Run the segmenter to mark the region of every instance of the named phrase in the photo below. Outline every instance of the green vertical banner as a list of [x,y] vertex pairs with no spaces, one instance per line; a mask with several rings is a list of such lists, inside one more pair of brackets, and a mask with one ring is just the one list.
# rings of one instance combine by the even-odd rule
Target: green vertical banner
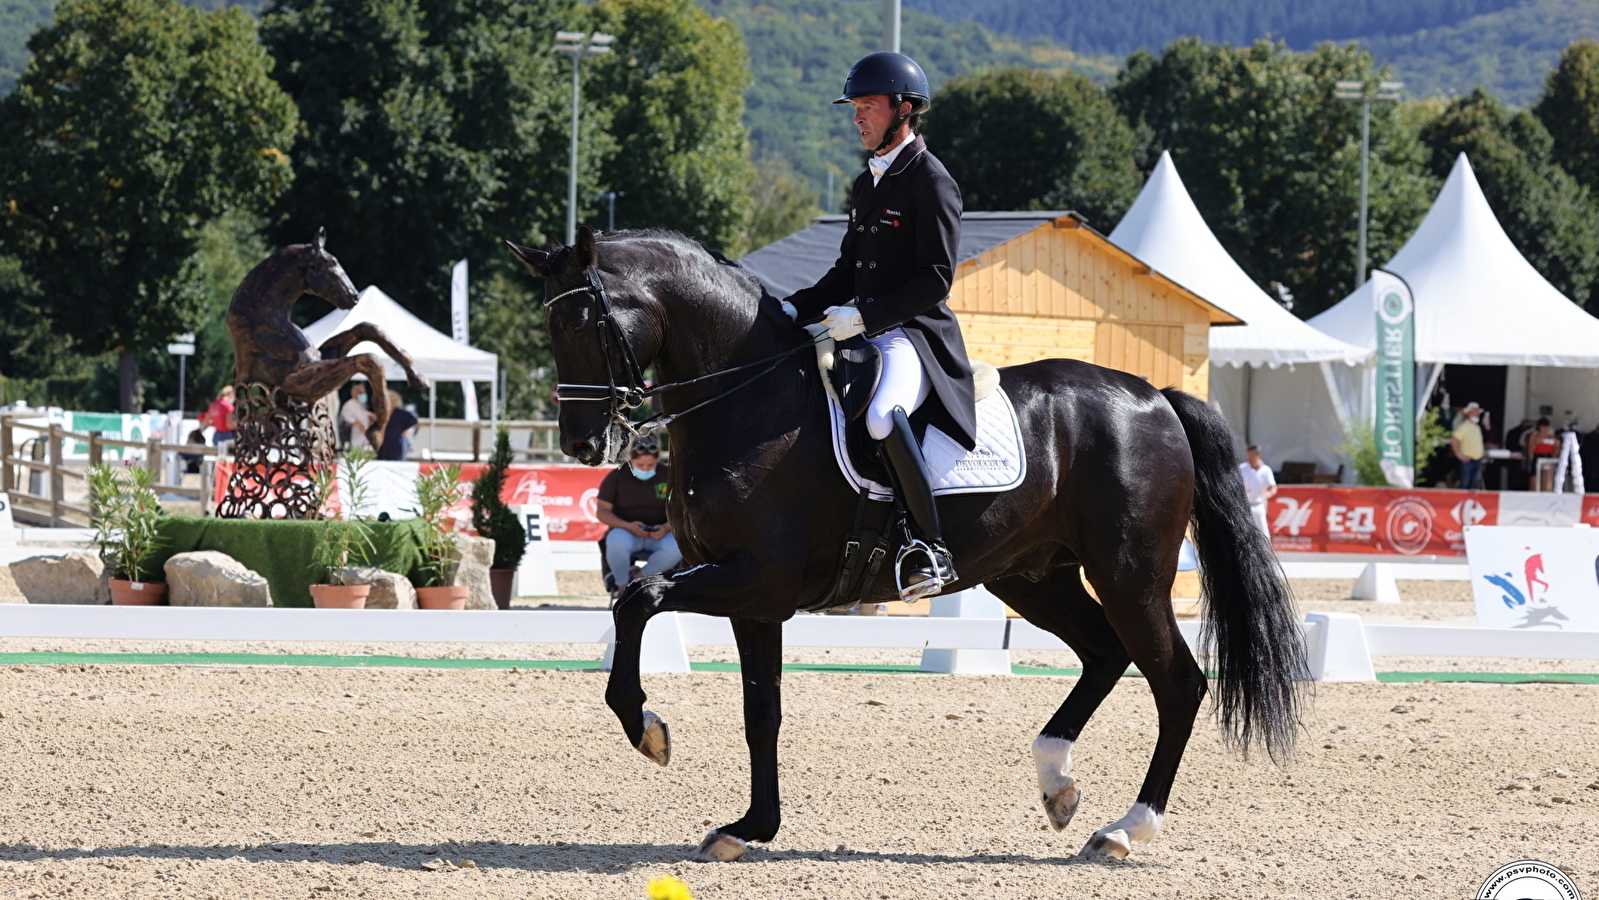
[[1414,301],[1407,284],[1396,275],[1382,270],[1374,270],[1368,283],[1373,299],[1375,318],[1377,363],[1376,404],[1374,430],[1380,463],[1390,485],[1403,488],[1413,488],[1415,481],[1414,463],[1416,410],[1415,375]]

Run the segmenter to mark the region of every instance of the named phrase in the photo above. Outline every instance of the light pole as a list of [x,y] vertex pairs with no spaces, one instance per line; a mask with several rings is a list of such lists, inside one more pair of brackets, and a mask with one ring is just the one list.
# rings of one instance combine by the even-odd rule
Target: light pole
[[580,98],[579,63],[583,57],[610,53],[610,45],[615,39],[612,34],[560,31],[556,33],[555,53],[570,56],[572,63],[572,108],[569,165],[569,180],[566,242],[569,246],[575,243],[577,215],[577,189],[578,141]]
[[1367,279],[1368,205],[1369,134],[1371,105],[1373,101],[1389,102],[1399,100],[1399,92],[1403,87],[1402,82],[1386,81],[1378,83],[1373,90],[1365,81],[1338,81],[1335,85],[1335,97],[1341,100],[1359,102],[1362,108],[1360,193],[1358,230],[1354,287],[1358,289]]
[[883,0],[884,32],[883,38],[884,50],[895,52],[900,52],[901,36],[901,0]]
[[615,232],[615,213],[617,196],[620,196],[620,192],[614,191],[605,191],[593,195],[597,199],[607,200],[608,205],[607,232]]

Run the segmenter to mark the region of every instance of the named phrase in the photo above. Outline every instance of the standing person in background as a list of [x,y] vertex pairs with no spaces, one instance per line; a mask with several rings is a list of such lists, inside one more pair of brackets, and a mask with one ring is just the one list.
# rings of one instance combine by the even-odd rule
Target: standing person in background
[[1527,433],[1525,440],[1530,473],[1529,490],[1534,491],[1540,490],[1538,464],[1541,459],[1558,459],[1561,448],[1561,439],[1554,433],[1549,417],[1540,417],[1537,421],[1535,429]]
[[1268,502],[1278,491],[1273,471],[1270,466],[1264,463],[1259,446],[1252,444],[1246,448],[1246,462],[1239,464],[1239,472],[1245,486],[1252,517],[1258,526],[1269,538],[1270,534],[1267,512]]
[[219,458],[224,458],[230,455],[230,448],[235,435],[236,421],[235,388],[231,385],[226,385],[219,393],[217,397],[209,407],[206,414],[208,422],[215,430],[213,436],[213,444],[217,449]]
[[365,431],[372,425],[373,414],[368,408],[370,396],[368,388],[364,383],[356,383],[352,385],[350,398],[342,405],[339,415],[341,422],[349,433],[347,445],[351,449],[371,447]]
[[1450,447],[1459,464],[1458,471],[1460,489],[1477,490],[1482,489],[1482,472],[1485,453],[1484,437],[1480,423],[1482,409],[1478,403],[1470,402],[1462,409],[1462,420],[1451,434]]
[[377,452],[378,460],[403,461],[408,457],[410,442],[410,432],[419,422],[419,417],[410,409],[402,406],[403,399],[397,390],[388,390],[390,416],[385,428],[382,445]]

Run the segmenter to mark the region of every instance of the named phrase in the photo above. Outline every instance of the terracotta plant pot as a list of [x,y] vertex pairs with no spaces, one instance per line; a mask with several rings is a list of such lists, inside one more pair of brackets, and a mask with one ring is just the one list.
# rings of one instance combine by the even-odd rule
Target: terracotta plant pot
[[425,587],[416,589],[419,605],[422,609],[441,610],[464,610],[471,589],[466,586],[449,586],[447,587]]
[[168,587],[165,583],[139,582],[113,578],[108,580],[113,605],[148,606],[159,605],[164,601]]
[[346,585],[312,584],[310,590],[315,607],[329,609],[363,609],[371,590],[371,585]]
[[512,599],[512,591],[515,574],[515,569],[490,569],[489,573],[492,595],[499,610],[506,610],[510,608]]

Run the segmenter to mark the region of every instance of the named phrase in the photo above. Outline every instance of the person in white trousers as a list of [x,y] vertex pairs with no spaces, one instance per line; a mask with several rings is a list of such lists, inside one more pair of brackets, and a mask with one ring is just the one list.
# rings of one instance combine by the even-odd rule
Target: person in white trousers
[[1264,463],[1259,446],[1252,444],[1246,448],[1246,462],[1239,464],[1239,471],[1245,487],[1252,517],[1260,529],[1269,536],[1268,507],[1269,501],[1278,491],[1273,471],[1270,466]]

